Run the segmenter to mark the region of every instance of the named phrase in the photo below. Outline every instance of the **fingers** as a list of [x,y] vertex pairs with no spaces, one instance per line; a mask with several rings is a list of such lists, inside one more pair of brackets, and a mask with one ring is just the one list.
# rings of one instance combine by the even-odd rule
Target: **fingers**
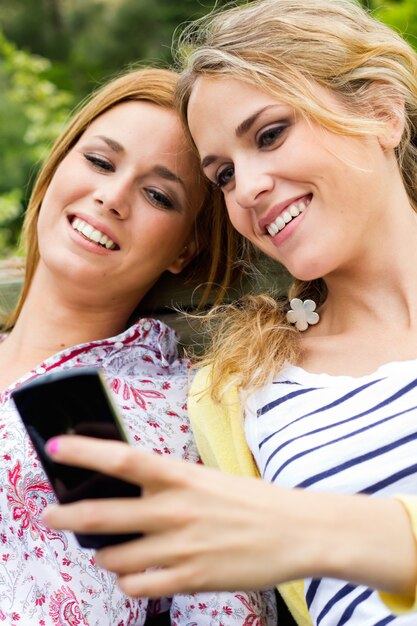
[[[151,539],[147,537],[119,546],[112,546],[96,552],[96,561],[99,566],[114,572],[118,575],[118,585],[126,595],[137,597],[149,597],[154,598],[172,596],[176,594],[192,593],[202,591],[235,590],[236,586],[218,574],[222,567],[222,561],[213,564],[212,560],[196,559],[191,555],[183,555],[179,560],[176,549],[170,550],[167,539],[166,547],[162,547],[163,558],[160,564],[144,565],[148,562],[152,563],[152,558],[148,561],[146,555],[154,555],[158,553],[158,544],[159,538]],[[166,555],[172,551],[172,562],[166,563]]]
[[118,533],[143,532],[147,531],[146,522],[140,523],[144,516],[140,516],[141,504],[138,498],[122,498],[124,499],[100,500],[87,500],[69,504],[48,506],[42,513],[43,519],[48,526],[56,529],[65,530],[81,533]]
[[[257,575],[264,585],[264,561],[270,557],[270,548],[276,535],[280,536],[276,521],[282,518],[281,508],[277,517],[273,501],[282,502],[283,498],[276,498],[277,488],[252,478],[238,478],[223,474],[215,470],[163,457],[131,447],[125,443],[75,436],[63,436],[49,442],[47,450],[53,460],[64,463],[82,466],[142,485],[144,496],[133,498],[85,501],[48,508],[44,514],[45,521],[51,527],[83,533],[112,533],[139,532],[145,535],[127,543],[107,547],[97,552],[97,563],[120,576],[120,585],[127,594],[155,597],[180,593],[221,589],[250,589],[254,587],[254,571],[256,563],[261,562],[261,570]],[[261,559],[262,549],[266,550],[267,558]],[[279,555],[282,549],[272,551]]]
[[155,454],[132,447],[126,443],[81,436],[60,436],[49,441],[46,445],[46,451],[53,460],[70,465],[80,466],[105,473],[153,489],[159,486],[172,484],[186,475],[189,470],[189,466],[185,467],[185,463],[174,459],[168,459]]
[[150,571],[122,576],[118,577],[118,585],[125,594],[132,597],[146,597],[150,598],[171,597],[179,593],[192,593],[198,590],[192,583],[192,577],[186,569],[184,574],[182,568],[174,568],[172,569],[157,569]]
[[[179,527],[162,533],[149,534],[130,542],[104,548],[97,552],[97,562],[104,568],[121,575],[131,574],[135,572],[154,567],[170,567],[180,563],[184,564],[205,559],[207,555],[208,549],[204,539],[195,534],[192,529]],[[218,557],[210,555],[211,561]]]
[[170,490],[145,497],[112,499],[83,500],[69,504],[47,506],[42,515],[45,522],[49,527],[81,533],[123,533],[140,532],[150,534],[158,534],[184,527],[190,522],[190,515],[177,504],[181,499],[186,500],[187,496],[181,497],[182,493],[180,490]]

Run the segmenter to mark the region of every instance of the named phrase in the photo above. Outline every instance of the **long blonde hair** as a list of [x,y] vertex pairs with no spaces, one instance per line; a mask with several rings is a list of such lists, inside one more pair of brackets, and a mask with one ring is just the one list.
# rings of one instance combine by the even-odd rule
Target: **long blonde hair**
[[[355,0],[254,0],[243,6],[236,6],[217,12],[189,25],[180,36],[177,58],[183,70],[177,89],[177,101],[182,117],[186,122],[188,102],[196,80],[201,76],[234,78],[254,86],[291,105],[307,118],[314,120],[332,132],[352,136],[370,136],[381,132],[389,116],[405,117],[405,129],[396,154],[403,181],[412,206],[417,208],[417,56],[411,47],[393,30],[374,19]],[[218,398],[221,393],[222,381],[229,380],[247,389],[264,385],[286,360],[295,361],[299,354],[299,334],[286,322],[287,298],[282,299],[265,296],[247,296],[233,306],[213,310],[207,319],[212,326],[213,342],[204,360],[213,364],[213,395]],[[290,286],[289,297],[313,298],[320,307],[328,296],[326,286],[322,278],[307,283],[297,280]],[[313,84],[318,84],[337,96],[343,106],[343,113],[330,108],[318,96]]]
[[[6,330],[13,327],[20,313],[28,293],[39,259],[37,228],[38,217],[45,194],[59,164],[91,123],[103,113],[122,102],[130,100],[147,101],[168,109],[175,109],[174,97],[178,76],[174,71],[158,68],[140,68],[123,74],[101,87],[82,103],[54,144],[36,180],[25,216],[22,233],[26,255],[25,274],[22,291],[16,307],[8,317],[2,328]],[[184,280],[189,280],[196,284],[203,282],[205,287],[199,304],[204,304],[210,296],[211,292],[215,287],[218,301],[227,288],[234,275],[233,259],[237,253],[242,240],[232,230],[229,224],[224,225],[224,214],[220,196],[208,184],[201,174],[199,182],[204,192],[202,205],[198,212],[195,229],[199,248],[197,256],[184,272]],[[200,169],[196,166],[196,176]]]

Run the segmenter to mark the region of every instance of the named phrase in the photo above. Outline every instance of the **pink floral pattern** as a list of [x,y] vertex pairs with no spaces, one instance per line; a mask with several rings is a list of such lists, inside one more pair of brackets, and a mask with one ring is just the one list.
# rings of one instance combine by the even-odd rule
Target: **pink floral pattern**
[[93,551],[80,548],[72,533],[59,533],[47,528],[42,522],[41,511],[56,499],[18,416],[10,395],[11,390],[28,380],[53,370],[96,365],[103,368],[133,445],[142,446],[159,454],[168,454],[194,462],[200,462],[186,414],[186,397],[189,379],[189,363],[178,356],[175,332],[157,320],[140,320],[125,332],[115,337],[73,347],[55,355],[28,373],[0,395],[0,623],[9,626],[128,626],[144,625],[147,615],[170,608],[172,625],[179,626],[194,624],[212,626],[233,625],[274,626],[277,622],[272,592],[249,594],[199,594],[191,596],[180,596],[151,603],[146,599],[130,599],[118,589],[114,575],[96,567]]
[[81,624],[88,626],[88,623],[82,617],[78,603],[74,594],[68,587],[63,586],[52,595],[51,602],[50,615],[54,624],[58,626],[78,626]]

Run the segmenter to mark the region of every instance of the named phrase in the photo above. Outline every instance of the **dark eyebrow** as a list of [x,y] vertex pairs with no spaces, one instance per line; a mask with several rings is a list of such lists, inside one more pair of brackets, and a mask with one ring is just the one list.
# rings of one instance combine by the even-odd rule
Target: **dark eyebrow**
[[[252,126],[258,118],[262,113],[270,108],[278,106],[276,104],[272,104],[261,108],[255,112],[249,117],[236,127],[235,133],[237,137],[240,137],[249,131]],[[201,164],[202,169],[204,169],[213,163],[217,158],[215,155],[208,155],[202,159]]]
[[217,158],[216,156],[212,155],[208,155],[202,159],[201,164],[202,169],[204,169],[213,163]]
[[119,153],[120,152],[124,151],[124,149],[122,145],[116,141],[108,137],[100,135],[96,136],[103,141],[114,151]]
[[237,127],[235,131],[236,136],[239,137],[248,132],[259,116],[265,111],[273,107],[278,105],[272,104],[264,107],[258,110],[240,124]]
[[183,180],[166,167],[160,165],[156,165],[153,169],[153,172],[157,175],[167,180],[171,181],[176,182],[182,185],[185,190],[185,184]]

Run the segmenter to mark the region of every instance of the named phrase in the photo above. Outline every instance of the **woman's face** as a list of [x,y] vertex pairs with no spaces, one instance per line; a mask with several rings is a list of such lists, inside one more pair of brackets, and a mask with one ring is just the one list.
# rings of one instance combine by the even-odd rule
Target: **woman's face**
[[[377,137],[355,138],[333,134],[312,121],[307,121],[290,106],[250,85],[235,79],[200,77],[194,86],[188,108],[188,121],[191,133],[198,149],[206,176],[222,189],[231,221],[238,231],[269,256],[284,264],[292,275],[304,280],[320,277],[359,261],[378,229],[387,227],[388,217],[383,211],[389,203],[390,183],[393,173],[392,160],[381,147]],[[321,88],[317,88],[324,100],[335,108],[341,105]]]
[[50,184],[42,204],[38,224],[40,267],[74,284],[94,289],[94,293],[113,299],[124,297],[136,304],[164,271],[179,272],[191,258],[195,249],[193,234],[193,224],[201,199],[201,190],[198,185],[197,165],[190,151],[179,120],[174,112],[147,102],[129,101],[118,105],[104,113],[91,124],[60,164]]

